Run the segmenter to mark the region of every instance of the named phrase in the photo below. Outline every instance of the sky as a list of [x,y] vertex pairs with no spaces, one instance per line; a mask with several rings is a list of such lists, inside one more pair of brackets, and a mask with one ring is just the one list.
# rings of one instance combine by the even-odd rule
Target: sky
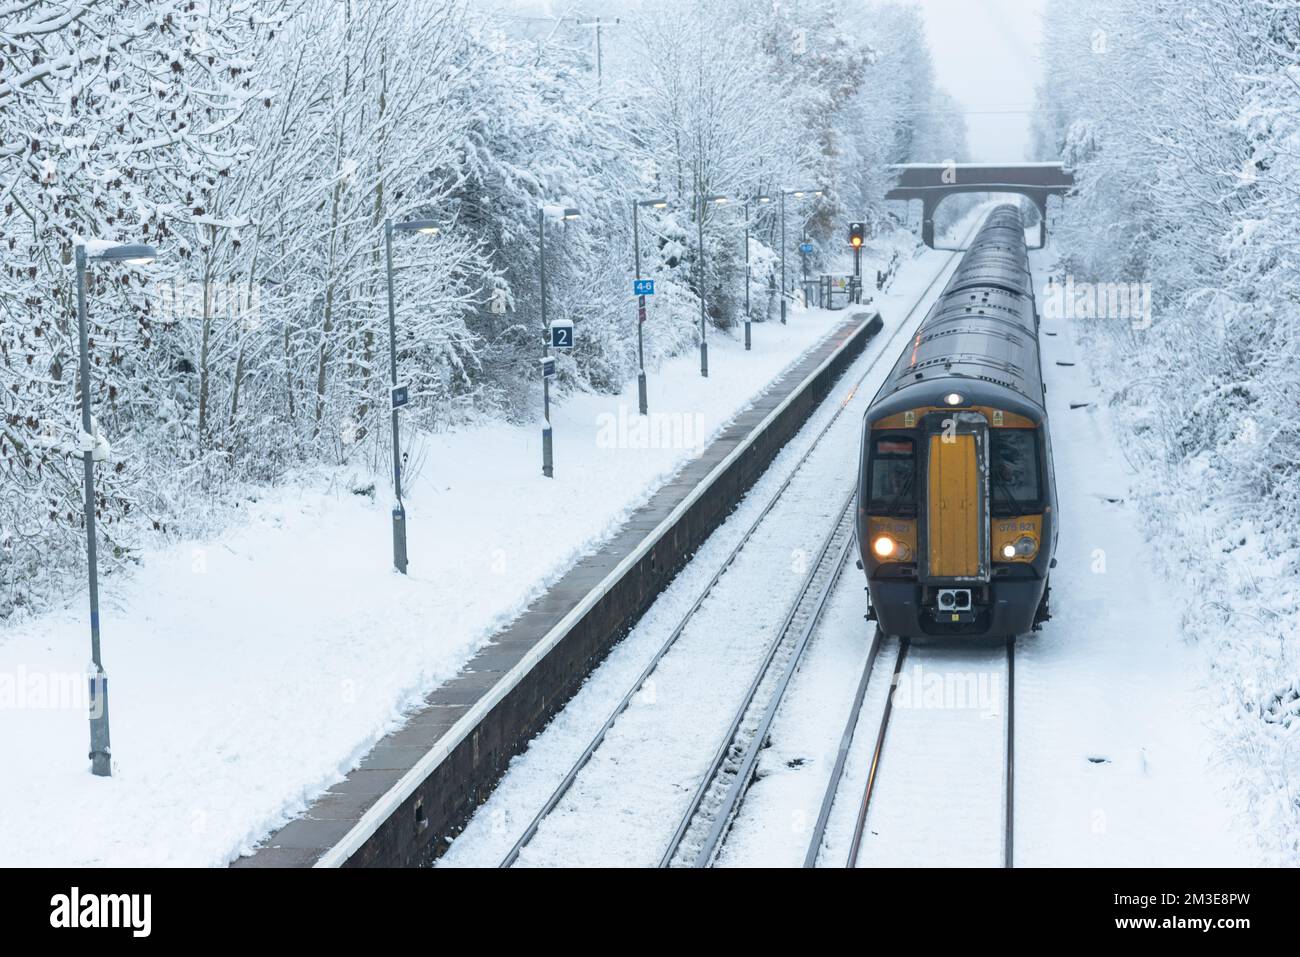
[[922,9],[938,82],[965,107],[971,156],[973,161],[1043,159],[1030,155],[1030,115],[1024,111],[1032,108],[1041,68],[1038,58],[1044,0],[912,0]]
[[[960,159],[975,161],[1045,159],[1028,155],[1030,147],[1030,113],[1041,70],[1038,57],[1041,37],[1041,19],[1046,0],[902,0],[916,4],[922,10],[938,82],[957,99],[966,112],[971,155]],[[545,16],[625,6],[601,0],[475,0],[519,13]]]

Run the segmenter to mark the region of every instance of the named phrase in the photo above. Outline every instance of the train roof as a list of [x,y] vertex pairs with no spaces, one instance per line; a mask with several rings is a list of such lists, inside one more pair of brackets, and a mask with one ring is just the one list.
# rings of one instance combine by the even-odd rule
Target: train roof
[[989,215],[939,299],[935,302],[873,401],[867,418],[874,419],[906,409],[943,404],[943,397],[955,391],[962,395],[966,405],[992,405],[1040,421],[1045,417],[1036,313],[1022,221],[1018,208],[1004,205]]

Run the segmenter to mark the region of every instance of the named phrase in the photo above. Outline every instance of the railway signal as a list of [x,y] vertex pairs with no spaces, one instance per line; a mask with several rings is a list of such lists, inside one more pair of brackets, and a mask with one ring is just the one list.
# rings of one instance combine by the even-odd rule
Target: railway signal
[[849,227],[849,243],[853,250],[854,260],[854,284],[855,292],[854,297],[855,301],[860,301],[861,279],[861,252],[864,241],[865,224],[861,222],[850,222]]
[[861,278],[861,266],[860,262],[862,246],[864,242],[865,224],[861,222],[851,222],[849,229],[849,242],[853,250],[854,258],[854,276],[857,281],[856,285],[860,288]]

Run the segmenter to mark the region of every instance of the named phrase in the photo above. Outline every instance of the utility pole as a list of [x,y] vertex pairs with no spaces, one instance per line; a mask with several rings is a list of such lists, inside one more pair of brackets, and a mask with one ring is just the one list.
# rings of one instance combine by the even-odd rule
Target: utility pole
[[[543,360],[550,355],[549,340],[549,329],[546,314],[545,207],[538,208],[539,260],[540,308],[543,336]],[[542,443],[543,451],[543,473],[545,477],[553,477],[553,435],[550,417],[549,378],[543,373],[543,393],[544,409]]]
[[750,351],[752,346],[750,300],[751,269],[749,244],[750,228],[749,199],[744,202],[744,250],[745,272],[744,323],[745,350]]
[[781,253],[780,257],[781,269],[780,310],[780,323],[785,325],[787,321],[786,314],[787,310],[786,295],[786,240],[785,227],[786,223],[785,206],[787,190],[782,190],[780,197],[780,237]]
[[703,224],[705,205],[702,189],[702,183],[697,171],[696,181],[698,244],[698,269],[699,283],[698,292],[700,304],[700,339],[701,377],[708,377],[708,361],[706,331],[705,274],[705,257]]
[[750,203],[769,204],[773,201],[770,195],[760,194],[745,200],[744,205],[745,234],[744,236],[745,252],[745,345],[746,352],[752,349],[750,300],[750,287],[752,276],[750,261]]
[[91,657],[89,681],[90,756],[93,776],[111,776],[112,770],[108,705],[108,679],[102,662],[96,536],[96,496],[94,478],[95,462],[105,460],[108,453],[99,438],[91,412],[89,341],[86,294],[86,275],[88,264],[91,260],[123,263],[134,266],[148,265],[157,257],[153,247],[141,244],[121,244],[90,253],[83,241],[75,245],[79,347],[79,385],[82,431],[81,438],[84,472],[84,518],[87,535],[88,577],[91,641]]
[[642,415],[648,414],[648,404],[644,360],[643,329],[646,318],[646,295],[639,291],[641,275],[639,239],[639,208],[644,207],[663,209],[668,206],[667,198],[633,199],[632,205],[633,242],[634,248],[634,291],[638,298],[637,315],[637,343],[639,411]]
[[547,318],[547,297],[545,241],[545,225],[548,215],[564,223],[579,218],[579,210],[569,207],[551,206],[544,204],[539,206],[537,223],[539,244],[539,259],[538,266],[540,293],[540,307],[543,336],[542,366],[543,372],[543,428],[542,432],[543,476],[553,478],[553,432],[550,417],[550,392],[546,361],[551,355],[552,330]]
[[603,20],[600,16],[590,20],[578,20],[580,26],[594,29],[595,33],[596,68],[598,91],[601,87],[603,75],[602,29],[611,26],[616,26],[620,24],[620,18],[614,18],[610,20]]
[[399,386],[397,360],[394,279],[392,244],[394,231],[432,236],[440,233],[439,223],[429,219],[416,219],[395,223],[389,218],[385,218],[384,225],[388,318],[388,334],[390,377],[390,403],[394,504],[392,509],[393,559],[395,570],[407,575],[408,562],[406,514],[403,502],[402,483],[402,457],[400,447],[399,411],[409,400],[409,389]]

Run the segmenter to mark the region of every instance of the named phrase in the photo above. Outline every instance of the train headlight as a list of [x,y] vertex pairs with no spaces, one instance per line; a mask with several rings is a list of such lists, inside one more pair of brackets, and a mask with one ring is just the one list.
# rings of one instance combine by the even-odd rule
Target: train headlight
[[890,537],[886,535],[881,535],[874,540],[872,545],[874,553],[880,558],[887,558],[894,554],[898,544]]
[[946,395],[944,398],[945,403],[950,406],[959,406],[963,404],[965,398],[959,393],[953,392]]
[[1017,546],[1013,543],[1009,542],[1002,546],[1001,552],[1004,559],[1013,560],[1017,554]]
[[1022,536],[1015,544],[1015,552],[1018,557],[1025,558],[1031,557],[1036,553],[1038,545],[1037,541],[1033,538],[1029,536]]

